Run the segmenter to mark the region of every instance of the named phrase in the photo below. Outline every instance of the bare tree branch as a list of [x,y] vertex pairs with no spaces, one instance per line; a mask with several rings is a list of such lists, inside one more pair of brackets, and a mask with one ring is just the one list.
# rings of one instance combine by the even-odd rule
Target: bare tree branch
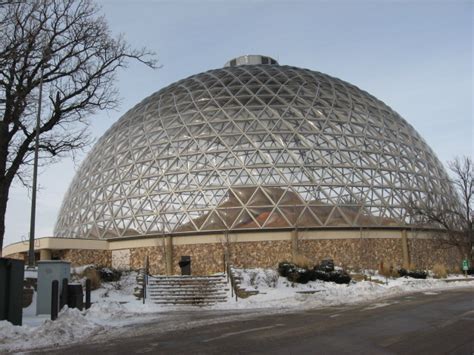
[[16,178],[25,185],[28,181],[28,166],[31,162],[34,138],[36,134],[35,116],[37,111],[40,81],[43,80],[43,96],[40,135],[40,157],[42,165],[55,161],[66,153],[83,148],[90,143],[87,127],[89,116],[99,110],[115,108],[119,102],[115,84],[117,69],[126,68],[129,61],[137,61],[151,68],[157,68],[155,54],[145,48],[137,49],[131,47],[122,36],[113,37],[99,8],[90,0],[46,0],[42,1],[0,1],[0,25],[2,32],[0,39],[0,250],[3,244],[5,213],[11,184]]
[[473,211],[474,199],[474,167],[471,157],[463,157],[447,163],[453,175],[452,184],[454,188],[455,200],[451,204],[448,199],[444,204],[434,203],[429,195],[425,199],[411,200],[407,206],[407,210],[414,220],[419,226],[440,228],[442,232],[436,234],[435,237],[439,247],[456,247],[465,256],[467,256],[474,260],[473,246],[474,244],[473,221],[474,217]]

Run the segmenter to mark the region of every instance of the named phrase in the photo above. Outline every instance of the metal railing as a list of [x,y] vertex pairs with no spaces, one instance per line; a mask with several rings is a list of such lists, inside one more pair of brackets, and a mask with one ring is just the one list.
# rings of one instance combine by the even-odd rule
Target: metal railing
[[237,302],[238,300],[238,294],[234,276],[232,270],[232,265],[228,260],[227,256],[224,253],[224,259],[223,257],[224,263],[224,271],[227,276],[227,282],[231,284],[231,297],[233,298],[235,294],[235,298]]

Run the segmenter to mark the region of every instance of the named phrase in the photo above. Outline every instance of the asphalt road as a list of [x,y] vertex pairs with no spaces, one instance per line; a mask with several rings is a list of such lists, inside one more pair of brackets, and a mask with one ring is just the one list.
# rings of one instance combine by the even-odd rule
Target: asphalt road
[[[471,288],[452,291],[418,293],[361,305],[276,314],[252,314],[248,311],[240,313],[210,312],[194,312],[180,315],[182,324],[186,329],[166,331],[167,326],[166,321],[139,326],[124,332],[121,337],[101,342],[44,350],[42,354],[208,354],[240,354],[257,353],[282,354],[474,354],[474,292]],[[125,333],[134,335],[126,338]]]

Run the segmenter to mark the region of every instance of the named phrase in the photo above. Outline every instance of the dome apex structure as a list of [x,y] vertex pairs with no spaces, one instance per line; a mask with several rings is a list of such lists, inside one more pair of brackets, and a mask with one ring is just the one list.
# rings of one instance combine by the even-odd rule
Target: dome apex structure
[[78,171],[64,199],[54,232],[56,237],[107,238],[226,231],[313,228],[403,227],[411,222],[405,208],[409,199],[430,197],[438,204],[453,196],[446,172],[432,151],[411,125],[381,101],[351,84],[322,73],[288,66],[281,66],[271,57],[249,55],[230,60],[224,68],[207,71],[179,81],[149,96],[126,113],[100,138]]
[[274,59],[270,57],[266,56],[258,55],[244,55],[235,58],[227,62],[224,66],[225,67],[234,67],[242,65],[257,65],[261,64],[268,65],[278,65],[278,62]]

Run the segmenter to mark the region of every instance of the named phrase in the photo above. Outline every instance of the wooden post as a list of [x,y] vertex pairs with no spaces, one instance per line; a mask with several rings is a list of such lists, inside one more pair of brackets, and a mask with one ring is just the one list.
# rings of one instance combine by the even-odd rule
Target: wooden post
[[407,270],[409,269],[410,263],[409,251],[408,249],[407,230],[405,229],[404,228],[401,232],[402,251],[403,255],[403,268]]
[[298,243],[298,230],[295,228],[291,233],[291,249],[293,260],[297,256],[299,252]]
[[172,275],[173,273],[173,246],[172,237],[170,236],[166,236],[165,243],[165,255],[166,261],[165,259],[166,269],[166,274],[168,275]]

